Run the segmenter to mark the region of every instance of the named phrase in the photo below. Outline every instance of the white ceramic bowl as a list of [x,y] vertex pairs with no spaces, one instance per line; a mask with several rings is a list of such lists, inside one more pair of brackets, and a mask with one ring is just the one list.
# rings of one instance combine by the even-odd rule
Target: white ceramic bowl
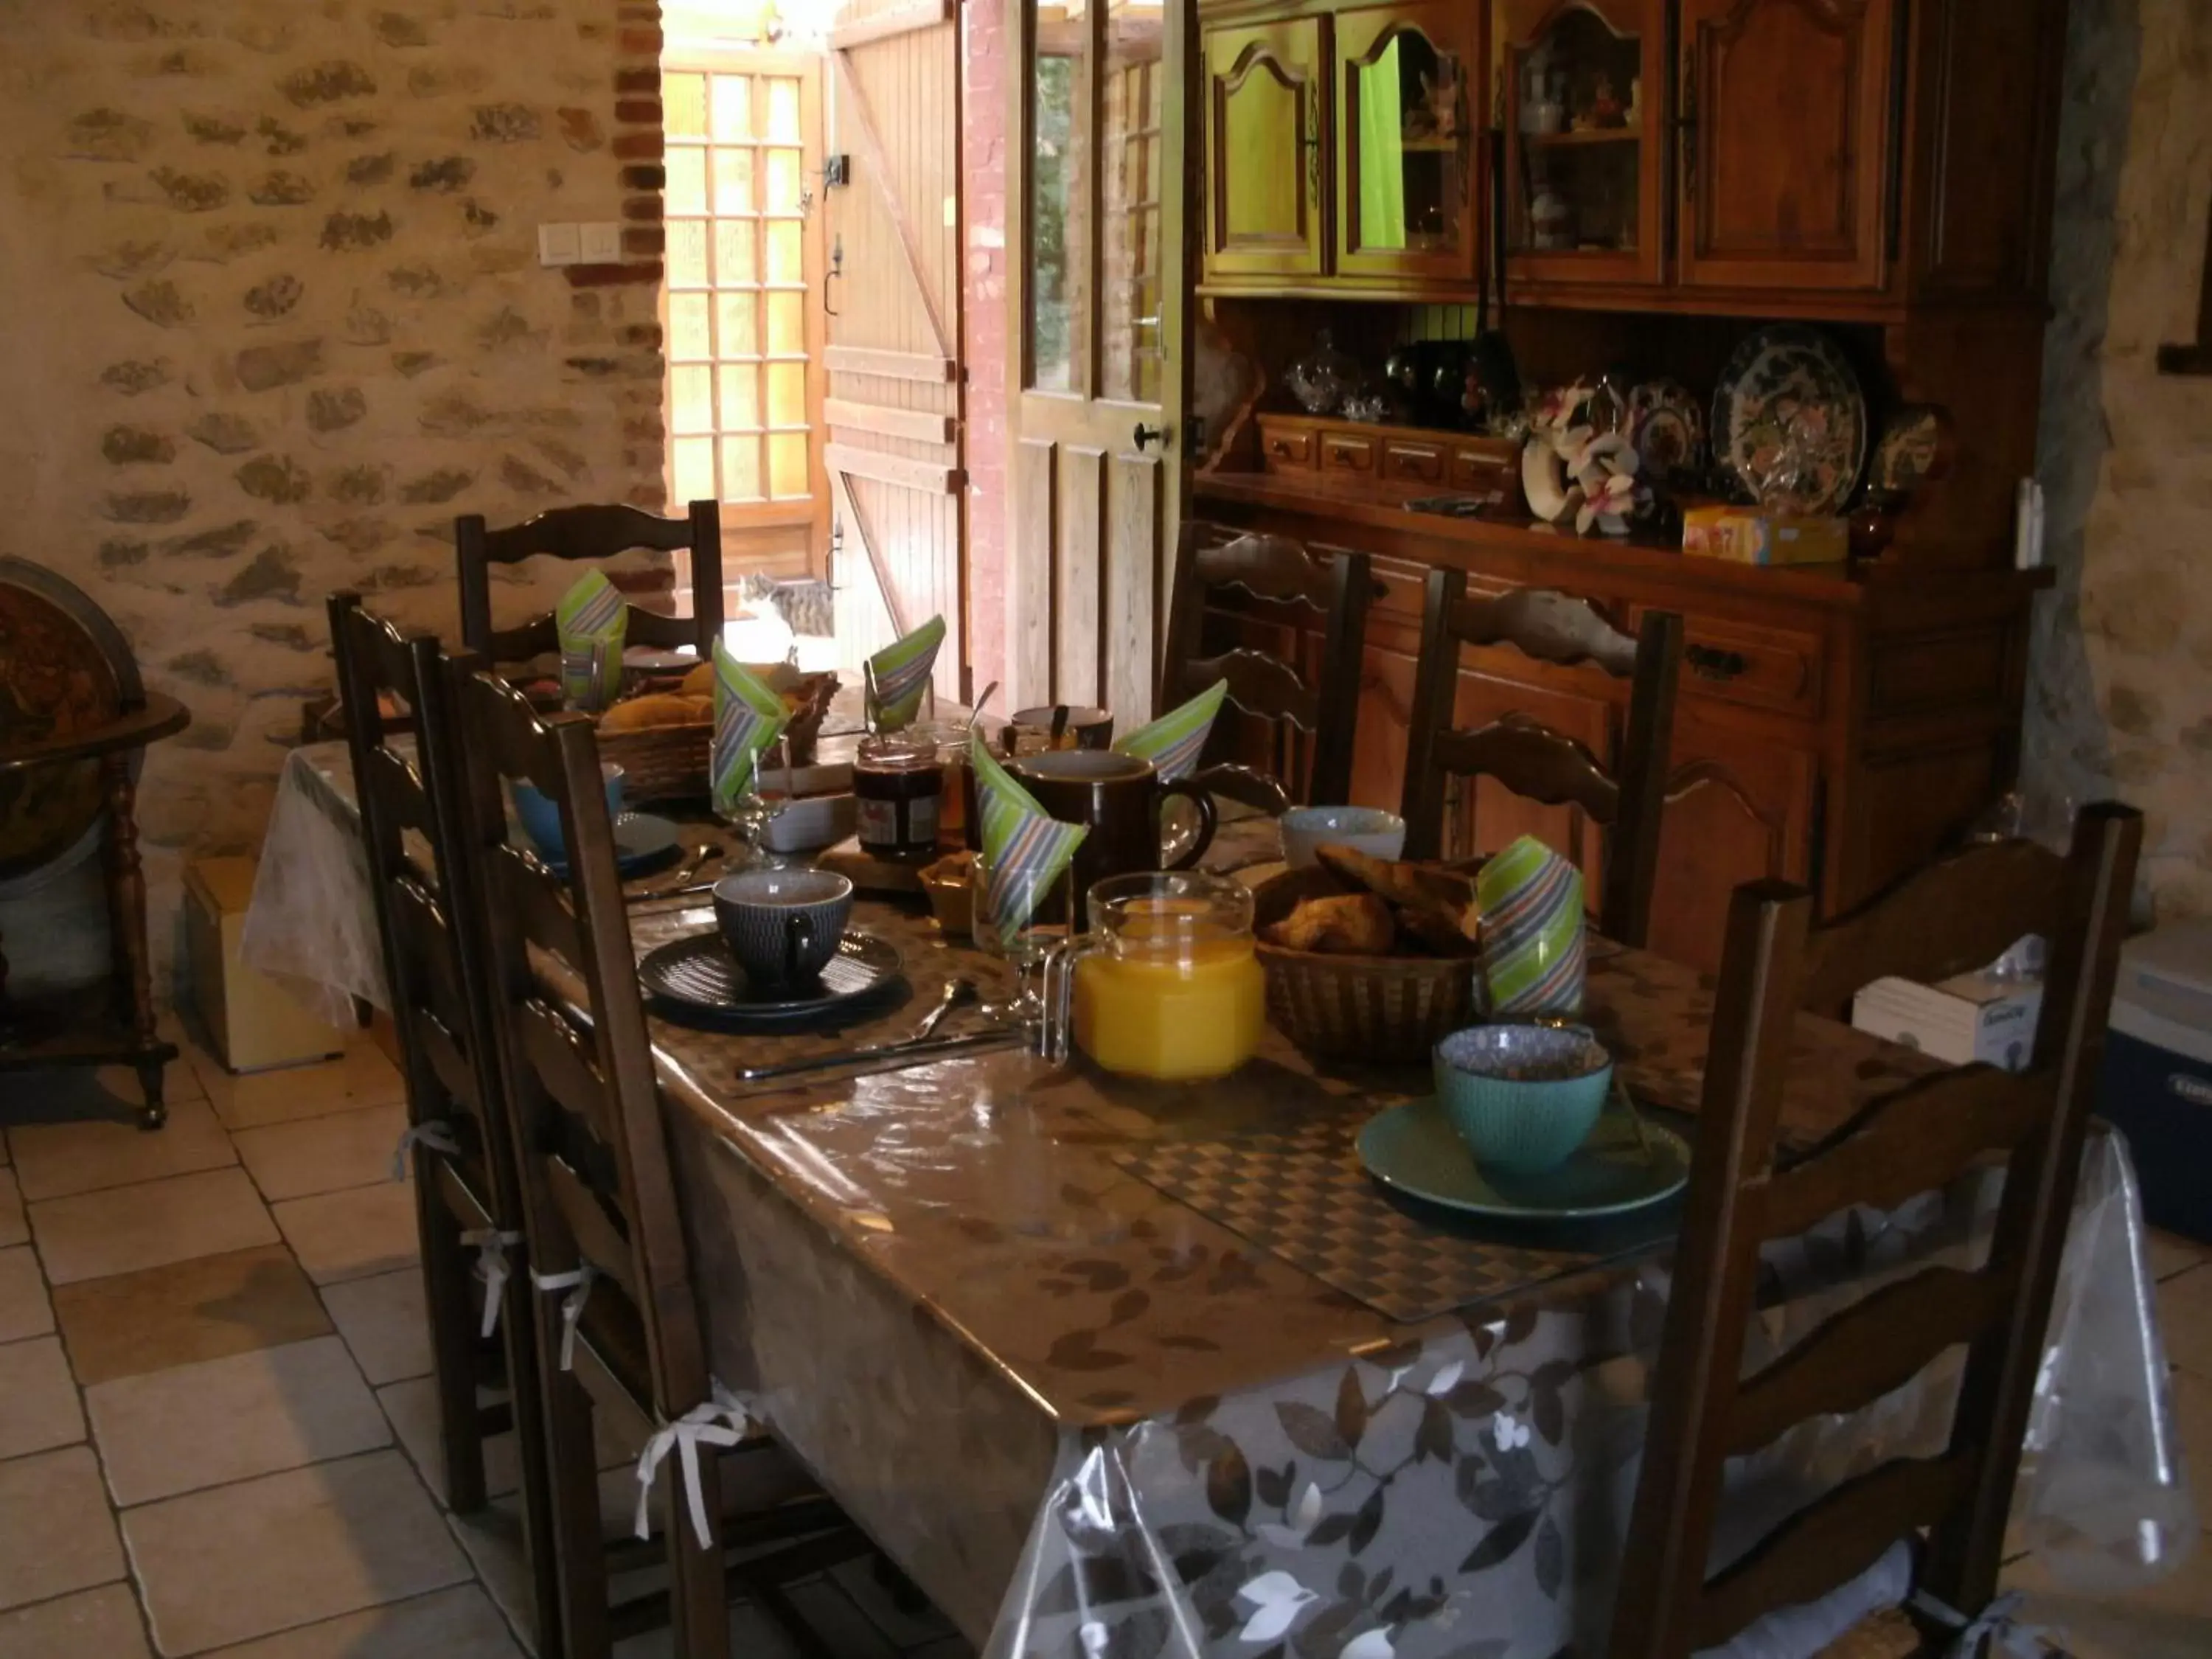
[[1316,849],[1322,845],[1345,845],[1378,859],[1395,860],[1401,854],[1406,830],[1404,821],[1397,815],[1381,809],[1352,806],[1311,806],[1295,808],[1283,815],[1279,822],[1285,860],[1291,869],[1310,867],[1317,863]]

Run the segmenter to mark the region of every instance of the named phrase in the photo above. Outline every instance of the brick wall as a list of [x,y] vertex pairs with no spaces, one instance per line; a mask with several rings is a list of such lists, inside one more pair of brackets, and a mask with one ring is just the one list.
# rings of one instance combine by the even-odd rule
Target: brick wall
[[[450,520],[471,510],[506,522],[569,499],[662,502],[657,8],[626,0],[44,0],[0,9],[0,289],[9,302],[0,354],[0,550],[46,563],[88,590],[131,638],[149,682],[192,706],[193,729],[149,757],[142,796],[161,928],[184,855],[255,845],[302,700],[329,685],[321,600],[341,585],[368,589],[377,607],[444,629],[454,623]],[[534,252],[539,222],[620,220],[627,223],[625,264],[544,271]],[[560,575],[525,568],[497,597],[503,617],[549,604]],[[640,558],[640,586],[665,579]]]
[[969,650],[976,691],[1005,675],[1009,447],[1006,401],[1007,383],[1006,151],[1007,88],[1003,7],[994,0],[973,0],[963,7],[963,179],[966,221],[963,281],[969,494]]

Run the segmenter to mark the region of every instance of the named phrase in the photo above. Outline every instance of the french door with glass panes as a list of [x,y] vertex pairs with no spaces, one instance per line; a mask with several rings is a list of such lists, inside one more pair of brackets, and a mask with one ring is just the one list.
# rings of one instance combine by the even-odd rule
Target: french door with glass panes
[[821,450],[820,312],[808,296],[819,282],[822,262],[817,198],[820,173],[819,65],[797,53],[672,47],[662,70],[665,168],[667,422],[669,492],[672,504],[710,497],[720,501],[726,567],[786,575],[823,574],[826,568],[827,513]]

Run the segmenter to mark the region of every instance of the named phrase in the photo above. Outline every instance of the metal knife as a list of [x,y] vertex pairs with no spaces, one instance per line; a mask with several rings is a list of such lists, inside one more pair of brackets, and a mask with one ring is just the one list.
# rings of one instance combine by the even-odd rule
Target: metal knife
[[927,1062],[947,1054],[1019,1043],[1026,1035],[1020,1029],[1006,1029],[896,1042],[768,1066],[739,1068],[737,1080],[750,1083],[848,1067],[888,1071]]

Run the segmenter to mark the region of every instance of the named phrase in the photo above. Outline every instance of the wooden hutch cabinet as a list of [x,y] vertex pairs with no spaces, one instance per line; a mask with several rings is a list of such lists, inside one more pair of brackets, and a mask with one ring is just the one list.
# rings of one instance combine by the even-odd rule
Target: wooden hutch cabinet
[[[1425,572],[1455,565],[1478,591],[1542,585],[1592,599],[1630,630],[1647,607],[1680,611],[1687,641],[1652,932],[1656,946],[1698,966],[1716,965],[1730,889],[1760,875],[1808,882],[1829,912],[1856,902],[1949,843],[2014,776],[2031,605],[2048,576],[2011,569],[2014,486],[2033,471],[2064,0],[1200,0],[1205,80],[1203,305],[1211,330],[1260,366],[1267,388],[1195,479],[1196,517],[1370,552],[1383,588],[1370,613],[1360,683],[1354,799],[1399,805]],[[1888,550],[1869,562],[1766,569],[1685,556],[1659,532],[1589,539],[1522,519],[1510,447],[1401,414],[1382,427],[1297,410],[1285,374],[1325,328],[1364,369],[1472,334],[1485,274],[1503,258],[1504,325],[1527,384],[1551,387],[1614,369],[1710,396],[1731,352],[1777,319],[1817,324],[1851,364],[1865,394],[1869,434],[1922,411],[1942,435],[1936,459],[1893,514]],[[1607,752],[1620,738],[1622,690],[1601,674],[1472,649],[1462,656],[1456,715],[1470,724],[1521,711]],[[1517,800],[1485,784],[1455,803],[1452,838],[1470,851],[1533,830],[1597,872],[1599,840],[1567,810]],[[1319,660],[1311,617],[1228,600],[1208,620],[1219,641],[1291,645]],[[1413,510],[1407,503],[1452,494],[1504,499],[1476,517]],[[1492,255],[1492,174],[1504,179],[1503,249]]]

